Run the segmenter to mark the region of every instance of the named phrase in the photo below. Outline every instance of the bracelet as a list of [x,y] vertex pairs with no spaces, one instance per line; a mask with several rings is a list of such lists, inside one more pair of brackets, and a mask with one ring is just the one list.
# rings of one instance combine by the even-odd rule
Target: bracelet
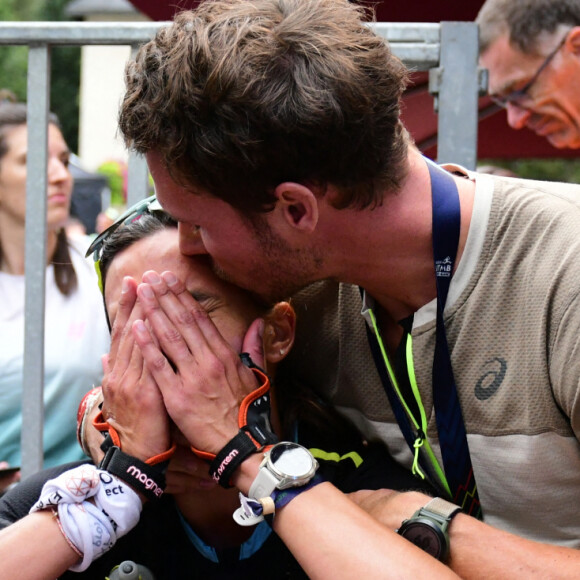
[[174,443],[171,449],[163,454],[156,456],[144,462],[121,451],[118,446],[110,444],[111,439],[107,438],[101,447],[106,448],[105,455],[98,467],[117,477],[125,482],[148,499],[153,500],[158,499],[163,495],[166,485],[165,474],[169,463],[169,459],[176,447]]
[[276,510],[285,506],[301,493],[308,490],[325,481],[318,473],[306,485],[299,487],[293,487],[282,490],[274,489],[272,495],[264,498],[256,499],[249,498],[240,492],[239,496],[241,505],[234,513],[233,518],[239,525],[246,526],[254,525],[264,520],[271,526],[273,525],[273,519]]
[[93,465],[84,464],[61,474],[56,478],[48,481],[43,486],[39,500],[30,508],[30,513],[45,509],[57,510],[59,528],[72,549],[82,558],[80,562],[69,568],[73,571],[85,571],[93,561],[109,550],[119,538],[126,534],[138,523],[142,507],[142,503],[137,493],[124,483],[106,472],[98,469]]
[[[110,425],[104,418],[102,411],[101,409],[93,420],[93,425],[95,429],[102,433],[104,437],[104,440],[101,445],[101,450],[106,453],[110,447],[115,446],[121,449],[122,447],[119,435],[115,428]],[[176,444],[173,444],[170,449],[162,453],[152,457],[146,460],[145,463],[152,465],[169,461],[176,449]]]
[[248,426],[244,426],[235,437],[231,439],[217,455],[210,465],[210,474],[214,480],[218,482],[223,488],[232,488],[231,478],[236,469],[240,466],[243,461],[252,454],[262,451],[266,448],[262,446],[257,447],[255,441],[250,435]]
[[84,453],[90,457],[90,451],[86,445],[85,436],[87,422],[87,418],[93,408],[102,398],[102,389],[100,386],[92,389],[85,394],[79,405],[77,413],[77,439]]

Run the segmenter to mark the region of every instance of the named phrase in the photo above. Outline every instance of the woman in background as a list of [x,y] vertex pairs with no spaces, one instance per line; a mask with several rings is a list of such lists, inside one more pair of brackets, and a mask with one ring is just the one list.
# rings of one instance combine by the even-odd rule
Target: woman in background
[[[83,258],[89,238],[67,238],[64,227],[68,220],[73,181],[68,168],[69,150],[61,132],[57,118],[50,114],[48,131],[47,254],[45,332],[44,441],[45,466],[51,466],[83,457],[76,440],[74,419],[79,400],[90,386],[100,384],[102,375],[100,356],[109,349],[109,335],[91,261]],[[26,178],[27,172],[27,113],[25,104],[13,102],[4,90],[0,96],[0,424],[0,469],[20,465],[24,336]],[[19,476],[5,471],[6,476],[0,479],[0,491]]]

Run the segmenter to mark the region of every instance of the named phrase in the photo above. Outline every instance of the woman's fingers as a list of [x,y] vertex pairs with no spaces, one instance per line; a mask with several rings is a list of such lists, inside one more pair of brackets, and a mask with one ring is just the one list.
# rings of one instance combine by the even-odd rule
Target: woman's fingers
[[130,318],[137,299],[137,284],[133,278],[126,276],[123,280],[121,295],[118,302],[118,309],[111,330],[111,345],[109,354],[109,358],[112,364],[115,360],[122,336],[126,331],[127,323]]

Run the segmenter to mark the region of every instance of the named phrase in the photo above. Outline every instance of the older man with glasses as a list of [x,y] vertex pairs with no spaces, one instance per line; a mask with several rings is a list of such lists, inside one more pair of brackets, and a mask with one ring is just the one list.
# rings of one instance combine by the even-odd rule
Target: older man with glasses
[[487,0],[480,10],[476,20],[480,28],[480,64],[489,70],[489,93],[495,102],[506,109],[509,126],[515,129],[527,127],[550,142],[554,147],[580,149],[580,1],[573,0]]

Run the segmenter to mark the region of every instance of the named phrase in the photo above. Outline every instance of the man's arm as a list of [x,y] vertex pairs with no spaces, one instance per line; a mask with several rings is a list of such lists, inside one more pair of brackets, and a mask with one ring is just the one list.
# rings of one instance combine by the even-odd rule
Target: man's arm
[[[452,521],[448,529],[450,544],[450,557],[448,564],[455,573],[468,580],[507,579],[521,578],[556,579],[560,580],[580,578],[580,550],[545,544],[525,539],[493,527],[465,514],[459,513]],[[360,507],[390,529],[396,530],[402,522],[430,501],[431,497],[417,492],[409,492],[399,493],[389,490],[354,492],[348,496]]]

